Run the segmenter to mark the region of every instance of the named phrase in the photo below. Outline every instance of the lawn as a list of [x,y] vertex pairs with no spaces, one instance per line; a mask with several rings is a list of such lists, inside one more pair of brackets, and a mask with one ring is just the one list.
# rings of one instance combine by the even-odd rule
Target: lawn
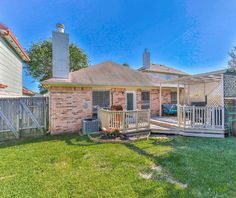
[[59,136],[47,136],[38,139],[21,141],[14,143],[5,143],[0,145],[0,197],[236,197],[236,138],[218,139],[190,138],[181,137],[154,139],[139,141],[127,144],[95,143],[89,141],[87,137],[80,137],[77,135],[63,135]]

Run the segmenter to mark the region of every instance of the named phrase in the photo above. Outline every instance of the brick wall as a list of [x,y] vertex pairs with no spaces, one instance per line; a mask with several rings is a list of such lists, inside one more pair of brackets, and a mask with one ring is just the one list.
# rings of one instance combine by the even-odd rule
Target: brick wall
[[[152,89],[150,93],[150,104],[151,102],[150,107],[152,117],[153,116],[157,116],[159,113],[160,100],[159,97],[159,90],[157,89]],[[166,104],[171,103],[171,90],[169,89],[163,89],[162,92],[162,104]]]
[[126,89],[124,88],[114,88],[112,89],[111,90],[113,94],[112,99],[112,101],[113,99],[112,104],[116,106],[118,105],[121,105],[123,108],[124,110],[126,105],[125,97],[125,93]]
[[171,103],[171,90],[167,89],[166,90],[162,90],[162,104],[166,104]]
[[150,106],[151,114],[152,116],[156,116],[158,114],[159,110],[159,101],[160,103],[159,96],[159,90],[157,89],[152,89],[150,92]]
[[50,129],[52,134],[68,132],[72,132],[80,130],[82,125],[82,119],[87,118],[92,116],[92,92],[91,88],[82,88],[62,87],[54,87],[50,89]]
[[[72,132],[80,130],[82,126],[82,119],[92,117],[92,88],[84,88],[62,87],[54,87],[50,89],[50,129],[52,134],[68,132]],[[159,111],[159,89],[152,89],[150,92],[150,105],[152,117],[158,115]],[[121,105],[125,110],[126,103],[125,99],[125,94],[126,88],[112,88],[113,94],[113,105]],[[163,98],[162,99],[162,103],[171,103],[171,94],[170,90],[163,90],[162,93]],[[137,109],[141,109],[142,102],[141,99],[141,89],[136,89],[136,104]]]
[[140,110],[141,110],[142,104],[142,100],[141,96],[142,90],[141,89],[137,89],[136,92],[136,108]]

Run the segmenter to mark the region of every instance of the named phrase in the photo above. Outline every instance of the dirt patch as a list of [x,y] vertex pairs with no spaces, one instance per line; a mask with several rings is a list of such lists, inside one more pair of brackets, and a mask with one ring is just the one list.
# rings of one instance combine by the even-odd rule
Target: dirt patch
[[178,186],[183,189],[187,188],[187,184],[184,184],[178,181],[171,176],[165,171],[163,169],[161,166],[153,165],[151,168],[151,172],[141,172],[139,173],[140,177],[142,177],[144,179],[152,179],[157,181],[164,180],[165,180],[170,183]]

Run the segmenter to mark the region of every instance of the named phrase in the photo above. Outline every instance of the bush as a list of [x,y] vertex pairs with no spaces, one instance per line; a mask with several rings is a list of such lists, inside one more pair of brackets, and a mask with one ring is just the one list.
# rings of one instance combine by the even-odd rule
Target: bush
[[115,138],[120,136],[120,132],[119,129],[109,129],[111,130],[104,131],[103,134],[107,137],[111,138]]

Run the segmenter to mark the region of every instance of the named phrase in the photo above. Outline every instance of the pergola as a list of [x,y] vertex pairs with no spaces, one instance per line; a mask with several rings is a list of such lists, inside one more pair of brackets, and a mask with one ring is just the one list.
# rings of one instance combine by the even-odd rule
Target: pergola
[[[198,128],[216,130],[214,129],[224,130],[224,75],[227,70],[216,71],[188,76],[180,78],[173,80],[167,81],[168,84],[173,84],[177,85],[177,118],[179,127],[191,129],[200,129]],[[161,89],[164,84],[160,84],[160,99],[161,101]],[[162,110],[160,101],[160,116]]]
[[[177,104],[180,105],[180,89],[182,86],[184,91],[183,94],[184,101],[183,99],[183,104],[187,104],[190,105],[191,100],[190,91],[195,92],[201,92],[201,94],[205,96],[209,92],[207,85],[211,84],[215,84],[215,87],[213,86],[211,91],[216,95],[221,95],[222,100],[220,101],[222,106],[223,106],[223,102],[224,96],[223,91],[223,74],[228,70],[221,70],[217,71],[199,74],[184,77],[174,80],[168,81],[168,83],[177,84]],[[198,86],[201,85],[202,90],[198,90]],[[192,91],[191,88],[195,88]]]

